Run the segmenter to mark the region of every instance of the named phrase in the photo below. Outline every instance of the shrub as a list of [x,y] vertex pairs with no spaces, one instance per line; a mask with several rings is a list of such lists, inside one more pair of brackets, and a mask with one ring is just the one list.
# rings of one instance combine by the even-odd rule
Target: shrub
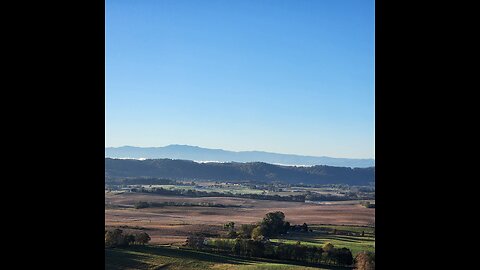
[[139,201],[141,202],[138,202],[134,204],[134,208],[137,209],[147,208],[151,205],[147,202]]
[[354,261],[353,258],[352,254],[350,250],[346,248],[342,248],[340,249],[334,249],[332,253],[332,256],[334,260],[337,264],[344,265],[352,265]]
[[361,270],[374,270],[375,268],[375,253],[367,252],[361,252],[357,254],[355,258],[355,263],[356,269]]
[[196,249],[203,249],[205,246],[205,240],[206,240],[204,236],[192,235],[191,235],[187,237],[186,244],[189,247]]
[[143,232],[135,234],[130,234],[126,233],[122,230],[117,228],[113,230],[105,230],[105,248],[122,247],[127,246],[133,244],[142,244],[142,245],[146,244],[150,241],[150,237],[147,233]]
[[140,244],[140,245],[144,245],[148,243],[151,239],[149,235],[147,233],[143,232],[142,232],[134,235],[134,242]]
[[238,236],[241,238],[248,239],[252,238],[252,234],[253,230],[256,226],[257,225],[249,224],[242,224],[238,233]]

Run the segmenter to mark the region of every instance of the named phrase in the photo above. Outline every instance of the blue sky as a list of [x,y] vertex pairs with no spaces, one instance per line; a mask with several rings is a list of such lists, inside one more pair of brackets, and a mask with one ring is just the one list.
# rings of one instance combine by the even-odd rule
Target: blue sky
[[238,151],[243,150],[260,150],[273,152],[337,157],[374,158],[374,48],[374,1],[366,0],[216,0],[191,1],[183,0],[114,0],[106,0],[106,127],[105,146],[164,146],[170,144],[184,144]]

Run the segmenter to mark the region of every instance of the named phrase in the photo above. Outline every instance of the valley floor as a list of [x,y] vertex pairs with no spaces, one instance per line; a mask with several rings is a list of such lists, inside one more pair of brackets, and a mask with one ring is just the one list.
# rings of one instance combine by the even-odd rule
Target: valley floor
[[[165,196],[149,194],[131,193],[105,194],[105,201],[106,206],[105,213],[105,223],[107,227],[113,227],[124,226],[124,228],[136,228],[146,231],[152,238],[151,244],[183,244],[187,236],[193,232],[214,232],[220,230],[225,223],[232,221],[236,224],[253,224],[262,219],[267,212],[280,211],[285,212],[286,220],[293,224],[323,224],[369,226],[375,224],[375,209],[366,208],[358,204],[343,204],[339,202],[326,205],[295,202],[275,201],[225,197],[192,198],[177,196]],[[141,209],[136,209],[132,206],[138,201],[155,202],[204,202],[221,203],[227,205],[239,205],[241,208],[228,208],[200,207],[191,206],[181,207],[171,206]]]

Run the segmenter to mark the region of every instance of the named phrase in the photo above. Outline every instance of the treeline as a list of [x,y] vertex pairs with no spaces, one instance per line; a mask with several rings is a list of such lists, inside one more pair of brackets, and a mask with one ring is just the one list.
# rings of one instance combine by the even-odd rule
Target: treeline
[[275,243],[270,242],[269,238],[284,234],[291,230],[300,231],[307,233],[310,231],[307,224],[293,226],[286,220],[283,212],[276,211],[266,214],[262,221],[256,224],[244,224],[240,226],[239,230],[236,230],[234,222],[225,223],[224,228],[228,230],[227,236],[235,239],[208,239],[201,235],[193,235],[188,237],[186,245],[191,248],[229,254],[232,254],[249,257],[257,257],[287,260],[299,261],[311,263],[318,263],[342,265],[353,265],[353,257],[351,251],[346,248],[335,248],[330,242],[321,247],[301,245],[299,241],[295,244]]
[[105,184],[108,185],[183,185],[187,186],[194,185],[194,183],[182,182],[177,181],[175,180],[163,178],[147,177],[112,177],[106,176],[105,179]]
[[339,201],[356,200],[360,200],[375,199],[375,198],[374,194],[370,194],[366,196],[363,196],[359,194],[351,192],[345,194],[345,195],[323,194],[315,193],[308,191],[307,192],[304,196],[306,201]]
[[[359,236],[364,237],[366,233],[365,234],[365,230],[364,230],[357,232],[352,231],[348,230],[343,230],[335,228],[321,227],[317,229],[317,230],[324,233],[327,233],[335,235],[340,235],[355,236]],[[374,231],[366,234],[371,234],[375,235],[375,229],[372,230]]]
[[348,266],[353,264],[353,256],[350,250],[346,248],[335,248],[330,242],[321,247],[303,245],[298,242],[295,244],[277,243],[273,243],[269,241],[258,241],[251,239],[244,239],[238,238],[233,240],[227,239],[217,239],[207,240],[205,246],[200,244],[202,240],[200,236],[196,241],[196,248],[205,249],[216,252],[223,253],[230,253],[241,256],[267,258],[284,260],[299,261],[318,264],[327,264],[344,265]]
[[229,192],[219,192],[213,191],[211,192],[195,190],[187,189],[176,189],[154,188],[148,189],[141,187],[143,188],[132,188],[131,190],[132,192],[151,193],[162,195],[178,196],[195,197],[235,197],[253,199],[264,200],[287,201],[305,202],[305,195],[295,195],[283,196],[277,195],[255,194],[236,194]]
[[278,195],[258,194],[248,193],[244,194],[228,192],[205,191],[186,189],[176,189],[154,188],[132,188],[131,192],[152,193],[161,195],[174,196],[199,197],[234,197],[261,200],[288,201],[296,202],[315,201],[340,201],[351,200],[370,199],[374,199],[374,197],[360,197],[354,194],[342,196],[326,194],[310,193],[303,194],[282,196]]
[[198,180],[221,181],[258,181],[267,183],[274,182],[280,182],[294,184],[344,184],[361,186],[370,184],[375,181],[375,167],[365,168],[336,167],[319,165],[310,167],[290,166],[283,166],[259,162],[239,163],[235,162],[223,163],[201,163],[185,160],[159,159],[135,160],[105,158],[105,177],[152,177],[191,181]]
[[105,230],[105,248],[123,247],[131,245],[144,245],[148,243],[151,239],[149,235],[145,232],[133,233],[127,233],[120,229],[114,229],[112,230]]
[[134,204],[134,208],[139,209],[153,207],[177,206],[182,207],[210,207],[227,208],[231,208],[242,207],[239,205],[223,204],[207,202],[149,202],[139,201]]

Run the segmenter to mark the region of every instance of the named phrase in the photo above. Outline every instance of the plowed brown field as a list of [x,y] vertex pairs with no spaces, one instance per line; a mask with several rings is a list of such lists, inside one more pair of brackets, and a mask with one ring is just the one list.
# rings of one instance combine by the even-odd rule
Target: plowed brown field
[[[148,232],[152,239],[152,243],[183,243],[187,235],[193,232],[215,232],[222,228],[223,224],[233,220],[236,225],[259,222],[267,212],[280,211],[285,212],[286,220],[293,224],[324,224],[347,225],[373,225],[375,221],[375,209],[369,209],[357,204],[333,204],[323,205],[294,202],[286,202],[223,197],[195,198],[171,196],[165,196],[150,194],[128,193],[119,194],[105,193],[105,204],[121,205],[119,208],[105,209],[105,223],[107,227],[116,226],[140,227]],[[138,209],[132,207],[134,203],[139,201],[156,202],[208,202],[229,205],[242,205],[238,208],[196,207],[185,207],[173,206]]]

